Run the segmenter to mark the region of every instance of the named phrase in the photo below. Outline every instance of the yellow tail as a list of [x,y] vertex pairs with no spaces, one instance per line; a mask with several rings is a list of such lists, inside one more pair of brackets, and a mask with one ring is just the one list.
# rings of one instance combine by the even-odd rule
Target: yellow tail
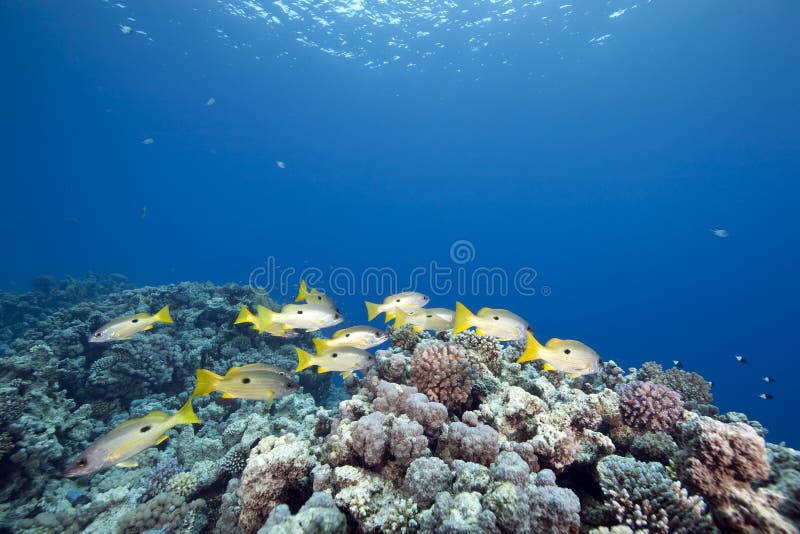
[[157,312],[154,317],[156,322],[170,323],[174,322],[170,315],[169,306],[167,305]]
[[527,334],[527,344],[525,350],[521,356],[517,359],[516,363],[522,363],[527,361],[531,361],[541,358],[539,352],[542,348],[542,346],[534,337],[529,331]]
[[305,300],[308,296],[308,289],[306,284],[304,280],[301,280],[301,281],[298,293],[295,299],[295,302],[299,302]]
[[313,342],[317,354],[320,354],[329,348],[328,344],[330,340],[321,338],[313,338]]
[[456,302],[454,321],[454,325],[452,331],[453,335],[468,329],[472,326],[471,322],[474,316],[469,309],[460,302]]
[[257,309],[259,332],[263,332],[272,325],[274,321],[274,314],[276,313],[262,305],[258,305]]
[[397,328],[401,327],[407,323],[408,318],[408,314],[400,309],[396,307],[395,321],[392,327]]
[[172,417],[174,425],[187,424],[198,424],[202,421],[198,418],[193,409],[192,402],[193,398],[191,396],[180,410],[173,415]]
[[312,361],[313,355],[299,348],[295,348],[298,356],[298,365],[294,372],[299,372],[313,365],[314,365]]
[[196,372],[196,386],[191,396],[194,397],[208,395],[210,392],[215,391],[219,381],[222,377],[208,370],[202,369],[198,369]]
[[256,325],[258,325],[258,320],[256,316],[244,305],[242,305],[240,311],[234,324],[249,323]]
[[381,313],[380,306],[379,304],[369,302],[365,302],[367,310],[368,316],[368,321],[371,321]]

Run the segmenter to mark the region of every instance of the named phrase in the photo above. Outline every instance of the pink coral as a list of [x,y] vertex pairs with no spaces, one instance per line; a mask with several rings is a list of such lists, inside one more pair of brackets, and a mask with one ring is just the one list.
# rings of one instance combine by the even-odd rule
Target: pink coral
[[766,455],[764,440],[750,427],[743,423],[726,424],[707,417],[699,417],[682,425],[680,440],[683,447],[676,455],[676,467],[681,477],[687,484],[707,497],[711,505],[715,521],[720,528],[727,532],[797,532],[773,507],[768,496],[761,491],[757,492],[752,489],[751,481],[768,478],[771,470]]
[[433,401],[443,403],[449,410],[465,406],[471,392],[475,370],[466,355],[466,350],[463,346],[453,343],[430,342],[418,344],[411,362],[411,381],[416,387]]
[[653,382],[634,381],[618,387],[620,402],[620,412],[625,423],[632,427],[654,432],[659,431],[669,432],[673,430],[676,423],[682,416],[683,408],[683,402],[679,394],[664,386]]

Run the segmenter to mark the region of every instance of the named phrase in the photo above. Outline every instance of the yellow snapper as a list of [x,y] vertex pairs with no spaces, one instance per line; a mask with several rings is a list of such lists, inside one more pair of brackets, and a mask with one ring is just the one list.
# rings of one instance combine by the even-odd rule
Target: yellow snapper
[[90,337],[88,341],[96,343],[130,339],[134,334],[144,331],[152,329],[154,324],[159,322],[168,323],[174,323],[169,312],[169,306],[165,306],[155,314],[151,315],[147,313],[140,313],[115,319],[105,324]]
[[330,297],[322,291],[314,288],[309,289],[303,279],[301,281],[299,290],[294,302],[299,302],[304,301],[308,304],[315,304],[322,305],[335,310],[338,311],[338,308]]
[[414,310],[404,311],[398,308],[396,311],[396,318],[393,327],[398,328],[405,325],[412,325],[415,330],[430,330],[438,332],[453,328],[454,316],[454,311],[444,308],[423,308]]
[[257,306],[261,329],[265,331],[275,324],[280,324],[283,330],[300,329],[307,331],[313,331],[341,323],[344,319],[339,312],[326,306],[315,304],[288,304],[283,306],[280,312],[275,312],[262,306]]
[[297,391],[298,386],[288,372],[280,368],[266,364],[255,363],[242,366],[230,368],[223,377],[203,368],[196,371],[197,383],[191,397],[203,396],[215,391],[222,391],[222,398],[239,398],[269,401],[270,405],[275,398],[279,398]]
[[201,422],[194,412],[192,406],[192,398],[190,398],[179,411],[174,414],[170,415],[161,411],[153,411],[143,417],[129,420],[119,425],[98,439],[83,452],[65,471],[64,476],[73,477],[92,474],[117,464],[124,464],[129,459],[143,450],[161,443],[168,438],[167,432],[176,425],[199,423]]
[[[262,329],[262,323],[263,317],[259,317],[252,313],[246,306],[242,305],[238,317],[233,324],[252,323],[254,329],[261,333],[267,333],[276,337],[293,338],[300,335],[303,331],[296,329],[291,329],[285,330],[281,324],[277,323],[273,323]],[[258,312],[263,315],[261,308],[265,308],[260,305]]]
[[381,304],[369,302],[365,302],[368,314],[368,320],[371,321],[381,313],[386,312],[385,323],[395,318],[396,308],[405,311],[421,308],[428,304],[430,298],[425,295],[417,292],[400,292],[386,297]]
[[343,347],[354,347],[364,349],[372,348],[383,343],[388,340],[388,335],[383,331],[373,327],[367,326],[355,326],[340,330],[334,333],[331,339],[315,338],[313,340],[317,354],[321,353],[330,348]]
[[518,358],[517,363],[541,359],[545,361],[544,369],[550,371],[559,371],[567,373],[573,378],[581,375],[599,372],[602,368],[602,360],[594,350],[579,341],[571,340],[563,340],[556,338],[550,339],[543,347],[529,331],[527,337],[527,345],[523,354]]
[[525,320],[510,311],[503,309],[482,308],[477,314],[473,314],[467,307],[457,301],[454,320],[453,335],[475,326],[478,335],[495,337],[502,341],[522,340],[531,328]]
[[353,347],[339,347],[326,350],[319,354],[315,355],[307,352],[297,347],[298,365],[294,372],[299,372],[311,366],[318,366],[318,373],[323,373],[331,371],[341,372],[344,379],[354,371],[367,368],[372,364],[372,359],[370,353],[366,352],[365,350]]

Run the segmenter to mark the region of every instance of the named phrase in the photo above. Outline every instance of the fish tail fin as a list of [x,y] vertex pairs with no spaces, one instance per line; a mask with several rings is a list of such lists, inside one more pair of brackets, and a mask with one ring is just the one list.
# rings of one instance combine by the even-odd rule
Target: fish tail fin
[[453,335],[468,329],[472,326],[471,322],[474,316],[470,310],[466,306],[459,302],[456,302],[454,321],[454,325],[452,331]]
[[365,301],[366,306],[368,315],[368,321],[371,321],[381,313],[380,306],[379,304]]
[[191,397],[204,396],[215,390],[219,381],[223,377],[205,369],[198,369],[196,372],[196,385]]
[[540,358],[539,352],[542,348],[542,346],[534,337],[529,331],[527,334],[527,344],[525,350],[521,356],[517,359],[516,363],[522,363],[528,361],[532,361]]
[[312,360],[313,355],[303,350],[296,346],[296,350],[298,357],[298,364],[294,372],[299,372],[313,365]]
[[258,323],[260,327],[260,331],[263,331],[273,324],[274,320],[274,312],[264,306],[259,305],[257,308],[258,319]]
[[297,296],[296,295],[295,302],[299,302],[304,300],[307,298],[308,294],[308,289],[306,284],[304,280],[301,280],[300,285]]
[[170,315],[169,306],[170,305],[166,305],[160,310],[156,313],[154,317],[157,322],[170,323],[174,322]]
[[234,323],[234,324],[249,323],[253,323],[254,325],[258,325],[258,321],[256,316],[244,305],[242,305],[239,313]]
[[394,328],[398,328],[401,327],[407,323],[408,314],[402,310],[396,307],[395,317],[395,321],[393,325]]
[[201,421],[194,412],[192,404],[193,397],[190,397],[180,410],[173,415],[173,418],[175,425],[186,424],[199,424]]
[[315,338],[312,340],[318,355],[327,349],[329,340],[321,338]]

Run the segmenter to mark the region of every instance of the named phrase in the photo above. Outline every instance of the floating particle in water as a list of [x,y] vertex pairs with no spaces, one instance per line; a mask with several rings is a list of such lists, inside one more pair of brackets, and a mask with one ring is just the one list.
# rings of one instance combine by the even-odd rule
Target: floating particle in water
[[122,34],[127,35],[131,34],[133,31],[132,27],[125,25],[119,24],[119,29]]
[[771,394],[767,393],[762,393],[759,397],[766,400],[770,400],[774,398],[775,397]]
[[683,367],[684,367],[682,362],[678,360],[673,360],[673,366],[679,369],[683,369]]
[[147,145],[151,145],[156,141],[152,138],[148,137],[142,141],[142,144]]
[[212,97],[208,99],[206,103],[206,106],[212,106],[215,104],[216,100],[214,97]]
[[721,238],[728,238],[729,236],[729,232],[725,229],[717,228],[719,229],[712,229],[710,230],[712,234],[716,237]]
[[147,213],[147,208],[145,205],[140,211],[140,218],[143,219],[146,217]]
[[286,163],[282,161],[275,161],[276,165],[281,169],[285,169],[286,167]]
[[748,362],[748,360],[744,357],[740,355],[735,355],[735,359],[738,360],[736,361],[742,364],[747,364]]

